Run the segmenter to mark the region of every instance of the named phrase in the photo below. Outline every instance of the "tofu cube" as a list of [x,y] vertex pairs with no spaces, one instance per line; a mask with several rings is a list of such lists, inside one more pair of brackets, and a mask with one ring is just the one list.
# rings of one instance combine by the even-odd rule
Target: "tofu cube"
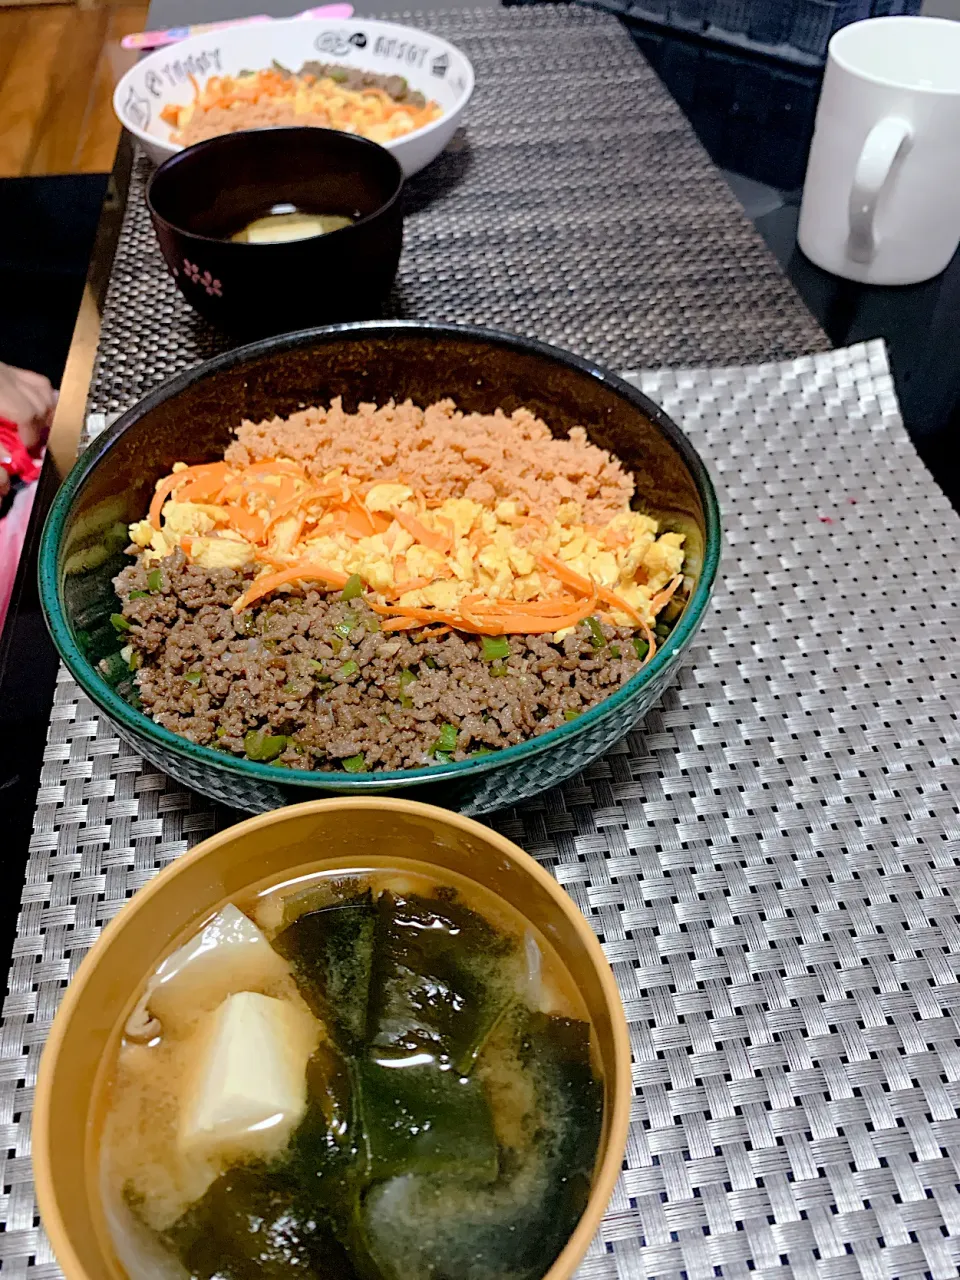
[[247,990],[230,996],[200,1024],[194,1040],[195,1056],[189,1070],[179,1118],[178,1142],[182,1155],[216,1163],[232,1158],[257,1156],[267,1159],[283,1150],[307,1106],[306,1066],[320,1038],[320,1024],[312,1015],[288,1002]]

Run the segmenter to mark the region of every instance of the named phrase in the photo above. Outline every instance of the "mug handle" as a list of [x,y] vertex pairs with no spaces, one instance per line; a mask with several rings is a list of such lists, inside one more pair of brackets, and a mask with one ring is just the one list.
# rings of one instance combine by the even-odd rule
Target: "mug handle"
[[912,129],[904,119],[889,116],[874,126],[866,139],[857,164],[849,199],[849,231],[848,254],[855,262],[868,263],[873,259],[877,246],[875,219],[880,197],[889,184],[895,162],[912,140]]

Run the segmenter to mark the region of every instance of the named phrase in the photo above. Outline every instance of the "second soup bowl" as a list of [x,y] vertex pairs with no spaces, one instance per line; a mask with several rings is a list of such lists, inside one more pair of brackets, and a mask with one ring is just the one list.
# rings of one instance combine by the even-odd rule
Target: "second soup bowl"
[[[375,143],[343,132],[314,128],[276,128],[220,135],[175,154],[152,175],[145,197],[165,261],[186,301],[215,326],[241,335],[263,336],[333,320],[356,319],[374,315],[394,280],[402,247],[401,166],[391,153]],[[244,243],[230,238],[254,221],[282,210],[351,218],[352,224],[322,235],[276,243]]]

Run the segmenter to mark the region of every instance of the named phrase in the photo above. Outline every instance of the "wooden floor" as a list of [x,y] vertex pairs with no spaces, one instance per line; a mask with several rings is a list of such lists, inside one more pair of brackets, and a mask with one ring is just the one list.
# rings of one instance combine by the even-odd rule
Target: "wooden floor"
[[126,34],[144,29],[148,3],[116,3],[100,0],[100,7],[84,10],[64,5],[0,7],[0,178],[28,175],[110,171],[120,130],[112,110],[111,99],[116,82],[137,56],[120,48],[119,41]]

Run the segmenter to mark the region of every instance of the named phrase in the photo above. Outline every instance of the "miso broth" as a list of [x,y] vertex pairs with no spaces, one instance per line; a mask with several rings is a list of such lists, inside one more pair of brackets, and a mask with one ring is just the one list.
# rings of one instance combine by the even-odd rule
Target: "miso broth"
[[109,1087],[99,1155],[106,1219],[116,1253],[132,1280],[158,1275],[213,1280],[249,1280],[294,1275],[320,1280],[533,1280],[545,1273],[570,1236],[587,1202],[601,1128],[604,1095],[590,1024],[580,995],[552,946],[506,903],[472,881],[399,859],[392,865],[305,873],[281,883],[261,885],[224,906],[160,966],[128,1019]]

